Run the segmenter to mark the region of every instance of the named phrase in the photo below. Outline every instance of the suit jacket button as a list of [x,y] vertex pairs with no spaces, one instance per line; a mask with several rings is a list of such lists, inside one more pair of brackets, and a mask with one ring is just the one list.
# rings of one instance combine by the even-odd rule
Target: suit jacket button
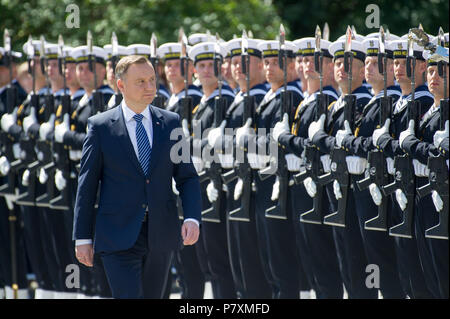
[[148,180],[147,178],[146,183],[149,184],[150,182],[149,178]]
[[144,204],[141,206],[145,209],[147,206],[148,205]]

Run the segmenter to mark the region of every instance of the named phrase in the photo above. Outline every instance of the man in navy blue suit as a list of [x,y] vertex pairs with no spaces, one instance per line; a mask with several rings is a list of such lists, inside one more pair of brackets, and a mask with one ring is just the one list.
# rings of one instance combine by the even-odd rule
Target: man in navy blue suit
[[[198,176],[191,161],[178,163],[170,159],[171,148],[180,141],[182,134],[176,139],[171,138],[172,129],[180,129],[180,119],[177,114],[156,108],[151,103],[156,93],[155,73],[151,64],[145,57],[132,55],[121,59],[116,67],[117,85],[124,97],[120,106],[94,116],[88,120],[88,132],[84,142],[75,207],[73,237],[76,242],[76,255],[79,262],[92,267],[94,251],[101,256],[110,287],[114,298],[161,298],[173,253],[183,245],[192,245],[198,240],[201,217],[201,196]],[[181,230],[174,195],[172,191],[172,177],[175,181],[183,204],[184,220]],[[100,181],[100,193],[97,211],[95,205]]]

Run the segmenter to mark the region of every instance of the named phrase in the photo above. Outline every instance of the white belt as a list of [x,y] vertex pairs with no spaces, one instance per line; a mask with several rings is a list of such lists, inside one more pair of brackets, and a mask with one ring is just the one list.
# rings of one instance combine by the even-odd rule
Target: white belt
[[364,158],[356,156],[346,156],[346,161],[348,170],[350,174],[355,175],[359,175],[363,174],[368,164],[367,160]]
[[331,160],[330,155],[327,154],[325,155],[320,156],[320,159],[322,163],[323,167],[325,173],[327,173],[331,171]]
[[418,160],[414,159],[413,158],[413,163],[415,175],[418,177],[428,177],[429,175],[429,170],[427,166],[423,164],[421,164]]

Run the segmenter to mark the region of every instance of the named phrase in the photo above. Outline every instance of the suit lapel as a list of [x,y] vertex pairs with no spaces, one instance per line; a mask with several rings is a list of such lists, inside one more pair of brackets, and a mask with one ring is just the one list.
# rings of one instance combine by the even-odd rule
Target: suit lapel
[[112,126],[113,124],[114,131],[118,138],[121,146],[127,156],[133,164],[140,174],[144,175],[144,173],[137,157],[129,136],[124,117],[122,109],[122,104],[115,108],[116,113],[112,120],[113,121]]

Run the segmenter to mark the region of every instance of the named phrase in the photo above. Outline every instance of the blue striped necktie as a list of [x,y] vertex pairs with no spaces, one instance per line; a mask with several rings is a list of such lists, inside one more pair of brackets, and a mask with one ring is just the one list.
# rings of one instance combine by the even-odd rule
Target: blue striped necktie
[[138,149],[139,161],[145,175],[148,175],[148,172],[151,152],[151,148],[148,136],[142,123],[143,115],[141,114],[137,114],[133,116],[136,122],[136,136]]

